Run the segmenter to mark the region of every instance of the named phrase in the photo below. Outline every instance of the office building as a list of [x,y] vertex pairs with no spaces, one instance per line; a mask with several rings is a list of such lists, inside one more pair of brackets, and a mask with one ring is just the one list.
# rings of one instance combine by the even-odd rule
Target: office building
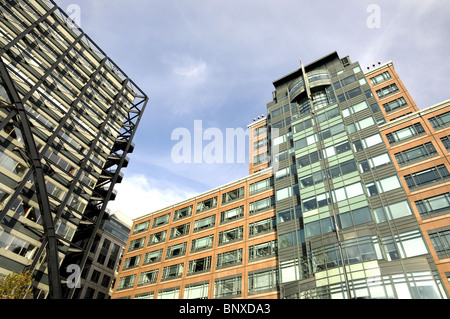
[[[448,280],[449,189],[448,174],[449,124],[448,101],[420,111],[397,74],[392,62],[374,65],[364,72],[361,65],[333,52],[286,75],[274,82],[273,100],[267,104],[266,116],[260,114],[250,125],[249,151],[250,164],[248,177],[194,198],[134,220],[133,230],[112,298],[243,298],[348,299],[353,298],[446,299],[450,290]],[[262,226],[263,232],[255,237],[255,225]],[[229,204],[227,194],[233,194],[233,205]],[[255,188],[262,191],[253,199]],[[203,204],[209,209],[204,213]]]
[[31,270],[34,276],[33,298],[73,298],[76,291],[72,285],[83,271],[96,242],[95,237],[102,222],[108,218],[107,203],[115,198],[114,185],[123,179],[122,169],[128,165],[128,155],[134,148],[132,141],[148,100],[146,95],[95,43],[84,31],[74,24],[67,14],[52,1],[34,0],[2,1],[0,25],[0,162],[0,274],[5,275],[13,271]]

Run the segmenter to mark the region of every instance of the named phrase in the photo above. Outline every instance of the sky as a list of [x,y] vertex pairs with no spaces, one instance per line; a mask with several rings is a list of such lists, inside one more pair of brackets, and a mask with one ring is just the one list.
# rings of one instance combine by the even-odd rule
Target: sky
[[[149,101],[133,141],[136,146],[127,168],[123,169],[124,180],[114,188],[118,191],[116,199],[107,205],[112,212],[118,210],[133,219],[169,206],[248,175],[248,159],[240,157],[242,134],[234,139],[226,136],[227,129],[233,132],[245,132],[253,119],[266,113],[266,105],[272,100],[273,82],[300,67],[300,59],[307,64],[335,51],[342,57],[349,56],[352,61],[359,61],[363,70],[375,63],[393,61],[397,72],[418,106],[422,109],[450,99],[450,2],[443,0],[325,0],[306,1],[292,0],[55,0],[120,68],[149,96]],[[223,144],[223,153],[213,153],[210,149],[220,150]],[[234,145],[236,147],[226,150],[225,145]]]

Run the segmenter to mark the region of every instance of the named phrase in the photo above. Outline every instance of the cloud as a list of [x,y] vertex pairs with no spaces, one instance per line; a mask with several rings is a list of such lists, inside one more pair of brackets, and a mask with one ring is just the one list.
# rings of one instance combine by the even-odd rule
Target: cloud
[[116,185],[115,188],[118,193],[115,200],[109,202],[108,207],[111,211],[119,211],[132,219],[139,217],[144,215],[172,205],[195,196],[198,193],[191,189],[177,184],[166,183],[160,180],[154,180],[143,175],[138,174],[136,175],[130,175],[125,178],[122,183]]

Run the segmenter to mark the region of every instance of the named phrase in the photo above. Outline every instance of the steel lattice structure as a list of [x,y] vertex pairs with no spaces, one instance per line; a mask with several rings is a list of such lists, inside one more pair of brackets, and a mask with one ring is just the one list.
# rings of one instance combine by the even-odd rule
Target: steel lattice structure
[[84,33],[54,1],[34,1],[11,0],[1,3],[0,12],[0,70],[1,74],[0,91],[0,137],[2,144],[0,150],[6,169],[0,172],[0,220],[3,233],[26,242],[22,248],[25,259],[15,260],[9,266],[0,262],[0,267],[15,269],[23,268],[33,271],[40,285],[47,283],[45,277],[48,272],[49,298],[73,298],[74,290],[63,291],[61,282],[65,275],[60,271],[64,265],[75,263],[83,269],[93,244],[95,235],[102,220],[106,215],[108,201],[115,198],[114,185],[122,180],[121,169],[127,166],[129,160],[127,155],[133,151],[134,145],[132,141],[148,101],[147,95]]

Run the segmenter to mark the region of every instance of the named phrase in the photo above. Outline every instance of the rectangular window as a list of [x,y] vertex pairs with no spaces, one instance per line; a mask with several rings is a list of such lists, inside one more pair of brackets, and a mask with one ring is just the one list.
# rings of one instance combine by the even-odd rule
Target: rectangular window
[[306,120],[297,124],[293,127],[293,130],[294,134],[297,133],[301,132],[307,129],[312,127],[313,125],[313,120],[314,119],[310,118]]
[[362,173],[381,167],[390,163],[392,162],[388,153],[384,153],[377,156],[359,162],[359,166]]
[[267,232],[272,231],[276,229],[276,217],[272,217],[267,219],[262,220],[252,223],[249,224],[249,236],[254,236]]
[[197,210],[196,208],[197,213],[199,213],[217,207],[217,196],[212,198],[211,198],[198,203],[197,204]]
[[356,183],[339,188],[336,189],[331,192],[333,197],[334,202],[338,202],[342,200],[348,199],[364,194],[363,188],[362,187],[362,183],[358,182]]
[[187,224],[180,225],[172,228],[170,234],[170,239],[173,239],[184,236],[189,234],[190,224],[191,223],[185,223]]
[[383,82],[387,80],[391,79],[391,76],[389,72],[387,71],[384,72],[375,76],[369,79],[374,86]]
[[439,259],[441,259],[450,258],[450,230],[446,230],[444,231],[440,231],[432,233],[429,234],[430,239],[437,254]]
[[277,240],[267,242],[250,246],[249,247],[249,261],[253,261],[251,260],[266,258],[277,255]]
[[388,141],[391,145],[414,137],[423,133],[425,133],[425,131],[422,126],[421,123],[416,123],[416,124],[409,126],[391,133],[386,134],[387,139]]
[[404,177],[409,189],[412,189],[430,184],[437,182],[441,182],[449,178],[450,174],[447,169],[445,165],[439,165],[434,167],[417,172],[412,174],[406,175]]
[[219,233],[219,245],[222,245],[241,240],[243,239],[243,226],[241,226],[232,229],[220,232]]
[[172,288],[161,290],[158,293],[157,299],[178,299],[180,290],[179,287],[174,287],[176,288]]
[[370,116],[368,117],[356,122],[348,124],[348,131],[350,134],[355,132],[366,128],[376,124],[372,116]]
[[412,211],[407,201],[403,201],[391,204],[378,208],[376,208],[373,210],[375,218],[377,223],[388,221],[403,217],[412,215]]
[[371,136],[353,142],[354,151],[357,152],[370,147],[378,144],[383,143],[383,141],[381,135],[378,133]]
[[136,225],[133,231],[133,235],[143,232],[147,230],[149,226],[149,221],[145,221],[147,222],[143,222]]
[[260,136],[261,135],[265,134],[267,131],[267,127],[265,126],[261,126],[263,127],[255,128],[254,131],[254,137],[256,138]]
[[137,239],[130,242],[129,248],[128,250],[129,252],[135,250],[142,248],[144,246],[145,238],[146,237],[142,237],[142,238]]
[[216,215],[212,215],[195,221],[194,224],[194,229],[193,231],[195,232],[213,227],[215,226],[215,223]]
[[138,285],[139,286],[141,286],[151,284],[156,282],[158,277],[159,269],[155,269],[155,270],[148,271],[141,273],[139,278]]
[[174,213],[173,221],[174,221],[187,217],[191,216],[193,207],[192,205],[181,209],[176,210]]
[[209,282],[204,282],[202,283],[189,284],[185,286],[184,295],[184,299],[208,299]]
[[362,94],[362,91],[360,87],[357,87],[357,88],[349,90],[350,91],[345,92],[345,95],[347,99],[348,100]]
[[249,189],[250,196],[251,195],[267,190],[273,186],[273,179],[272,177],[250,184]]
[[401,97],[387,103],[383,104],[383,106],[387,114],[388,113],[391,112],[395,110],[403,107],[408,105],[407,104],[405,98]]
[[397,175],[394,175],[389,177],[370,183],[366,183],[366,189],[369,196],[373,196],[382,193],[395,189],[400,188],[401,186],[400,182]]
[[235,298],[241,296],[242,284],[242,275],[238,275],[230,278],[216,279],[214,286],[214,298]]
[[396,84],[394,83],[390,85],[376,91],[376,93],[380,99],[395,93],[399,90]]
[[276,290],[278,289],[279,281],[279,275],[277,269],[272,269],[268,270],[251,272],[248,275],[248,290],[249,294],[256,294],[269,291]]
[[154,263],[161,261],[163,250],[164,249],[160,249],[158,250],[146,253],[144,257],[143,265],[146,265]]
[[347,85],[356,81],[356,77],[355,75],[351,75],[341,80],[341,85],[343,86]]
[[203,250],[208,249],[213,247],[214,237],[214,235],[210,235],[208,236],[207,236],[199,238],[192,240],[191,249],[191,253]]
[[414,201],[422,218],[432,217],[433,215],[448,211],[450,210],[450,192],[416,201]]
[[354,114],[358,112],[367,108],[368,108],[367,102],[366,101],[362,101],[362,102],[356,104],[347,108],[347,109],[342,110],[342,113],[344,117],[348,117],[349,115]]
[[121,290],[131,288],[134,286],[136,275],[132,275],[124,277],[123,277],[119,279],[119,284],[118,282],[117,290]]
[[338,218],[339,228],[345,228],[347,227],[359,225],[368,222],[372,221],[371,213],[369,207],[364,207],[358,209],[347,211],[349,212],[340,213]]
[[213,257],[210,256],[202,258],[190,261],[188,265],[187,275],[191,275],[195,274],[209,271],[211,268],[211,262],[212,258]]
[[445,113],[444,113],[434,117],[430,118],[429,121],[433,127],[435,129],[439,129],[443,127],[448,126],[450,123],[450,111]]
[[450,135],[448,136],[443,137],[442,136],[441,141],[446,149],[448,150],[446,151],[450,151]]
[[270,209],[274,207],[275,203],[275,197],[273,196],[269,196],[271,197],[264,198],[254,202],[249,203],[249,213],[250,215],[265,211]]
[[242,263],[242,259],[243,255],[242,252],[242,248],[239,249],[222,253],[217,255],[217,259],[216,268],[218,269],[236,265]]
[[153,224],[152,228],[155,228],[163,225],[169,223],[170,217],[170,213],[163,215],[155,218]]
[[166,230],[156,233],[150,235],[148,243],[148,246],[161,243],[165,241],[167,232],[167,230]]
[[301,206],[296,206],[294,210],[294,208],[288,208],[277,212],[277,222],[278,224],[292,220],[295,218],[300,218],[302,215],[301,210]]
[[401,152],[395,153],[395,157],[399,165],[403,165],[411,163],[437,155],[437,151],[431,142],[429,142],[418,146]]
[[139,266],[139,262],[140,262],[141,255],[137,255],[132,257],[126,258],[124,263],[123,270],[125,270],[135,268]]
[[315,163],[322,159],[322,155],[321,152],[317,151],[316,151],[309,154],[298,158],[297,160],[297,164],[299,168],[305,167],[313,163]]
[[226,211],[221,212],[220,222],[222,223],[238,219],[242,218],[244,214],[244,206],[240,206]]
[[187,243],[186,242],[175,245],[171,246],[170,245],[167,249],[166,256],[166,260],[172,258],[181,257],[179,256],[184,256],[186,252]]
[[182,276],[183,272],[184,263],[179,263],[181,264],[177,264],[169,266],[164,267],[162,273],[161,281],[169,280],[177,278],[179,278]]
[[239,199],[244,197],[244,187],[240,187],[240,188],[230,191],[224,194],[222,194],[222,204],[228,203]]

